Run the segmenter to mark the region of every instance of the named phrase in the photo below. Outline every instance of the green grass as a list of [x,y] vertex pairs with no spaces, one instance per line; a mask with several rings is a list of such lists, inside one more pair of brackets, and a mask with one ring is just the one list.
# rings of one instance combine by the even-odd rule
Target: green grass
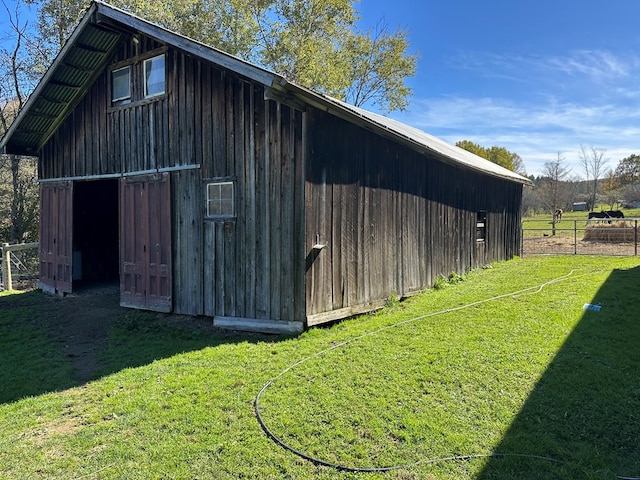
[[[23,294],[0,298],[0,342],[3,353],[0,386],[13,381],[25,395],[12,394],[0,406],[0,478],[273,478],[310,479],[357,478],[426,479],[612,479],[617,475],[640,476],[640,348],[640,318],[636,302],[640,288],[639,259],[583,256],[517,259],[469,274],[403,302],[392,302],[383,311],[307,332],[296,338],[223,334],[162,321],[154,314],[127,312],[115,324],[99,377],[87,384],[74,383],[64,359],[30,324],[41,294]],[[256,420],[252,401],[269,380],[273,381],[260,397],[260,410],[269,430],[293,448],[324,461],[351,467],[410,466],[385,473],[360,474],[312,464],[270,441]],[[494,453],[528,455],[430,462],[445,457]],[[601,312],[583,311],[583,303],[601,303]]]

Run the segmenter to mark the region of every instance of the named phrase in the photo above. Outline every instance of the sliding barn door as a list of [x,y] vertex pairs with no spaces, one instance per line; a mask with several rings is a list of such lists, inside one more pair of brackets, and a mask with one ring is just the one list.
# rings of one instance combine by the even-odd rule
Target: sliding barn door
[[40,289],[54,293],[70,293],[72,289],[72,249],[73,227],[73,183],[69,181],[40,183],[40,236],[39,271]]
[[170,312],[172,308],[171,253],[171,227],[170,190],[169,173],[126,177],[121,180],[120,225],[121,295],[121,305],[164,312]]

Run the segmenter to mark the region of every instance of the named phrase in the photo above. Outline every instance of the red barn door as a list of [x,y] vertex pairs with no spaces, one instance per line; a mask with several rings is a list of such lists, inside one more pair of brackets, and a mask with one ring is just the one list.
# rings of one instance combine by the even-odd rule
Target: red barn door
[[54,293],[70,293],[72,289],[72,249],[73,227],[73,183],[69,180],[60,182],[42,183],[40,187],[40,236],[39,271],[40,289]]
[[170,190],[169,173],[164,174],[142,175],[122,178],[121,187],[120,219],[121,305],[164,312],[170,312],[172,308],[171,253],[171,227]]

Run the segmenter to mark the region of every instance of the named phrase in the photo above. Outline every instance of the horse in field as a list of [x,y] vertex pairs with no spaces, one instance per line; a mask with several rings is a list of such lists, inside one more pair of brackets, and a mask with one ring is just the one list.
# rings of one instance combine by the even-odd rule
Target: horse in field
[[561,221],[562,217],[563,211],[562,209],[556,209],[553,214],[553,222],[557,222]]
[[596,219],[602,219],[611,218],[607,211],[603,211],[599,212],[591,211],[588,215],[588,219],[590,220],[595,218]]
[[610,218],[624,218],[624,215],[622,211],[618,210],[609,210],[605,212],[609,215]]
[[[588,216],[588,220],[595,219],[607,219],[620,218],[624,218],[623,212],[619,210],[612,210],[604,211],[599,212],[594,212],[596,211],[589,212]],[[607,223],[611,223],[610,219]]]

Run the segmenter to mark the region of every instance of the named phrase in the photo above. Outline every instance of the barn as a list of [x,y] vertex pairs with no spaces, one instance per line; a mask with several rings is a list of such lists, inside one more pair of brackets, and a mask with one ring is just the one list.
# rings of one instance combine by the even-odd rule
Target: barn
[[63,294],[90,283],[119,282],[122,306],[213,318],[215,326],[267,332],[299,332],[309,327],[378,308],[392,295],[405,296],[431,286],[439,274],[459,273],[518,255],[521,237],[520,212],[522,189],[529,180],[409,126],[303,88],[274,73],[167,30],[99,1],[94,1],[0,143],[3,153],[38,157],[41,207],[39,284],[42,290]]

